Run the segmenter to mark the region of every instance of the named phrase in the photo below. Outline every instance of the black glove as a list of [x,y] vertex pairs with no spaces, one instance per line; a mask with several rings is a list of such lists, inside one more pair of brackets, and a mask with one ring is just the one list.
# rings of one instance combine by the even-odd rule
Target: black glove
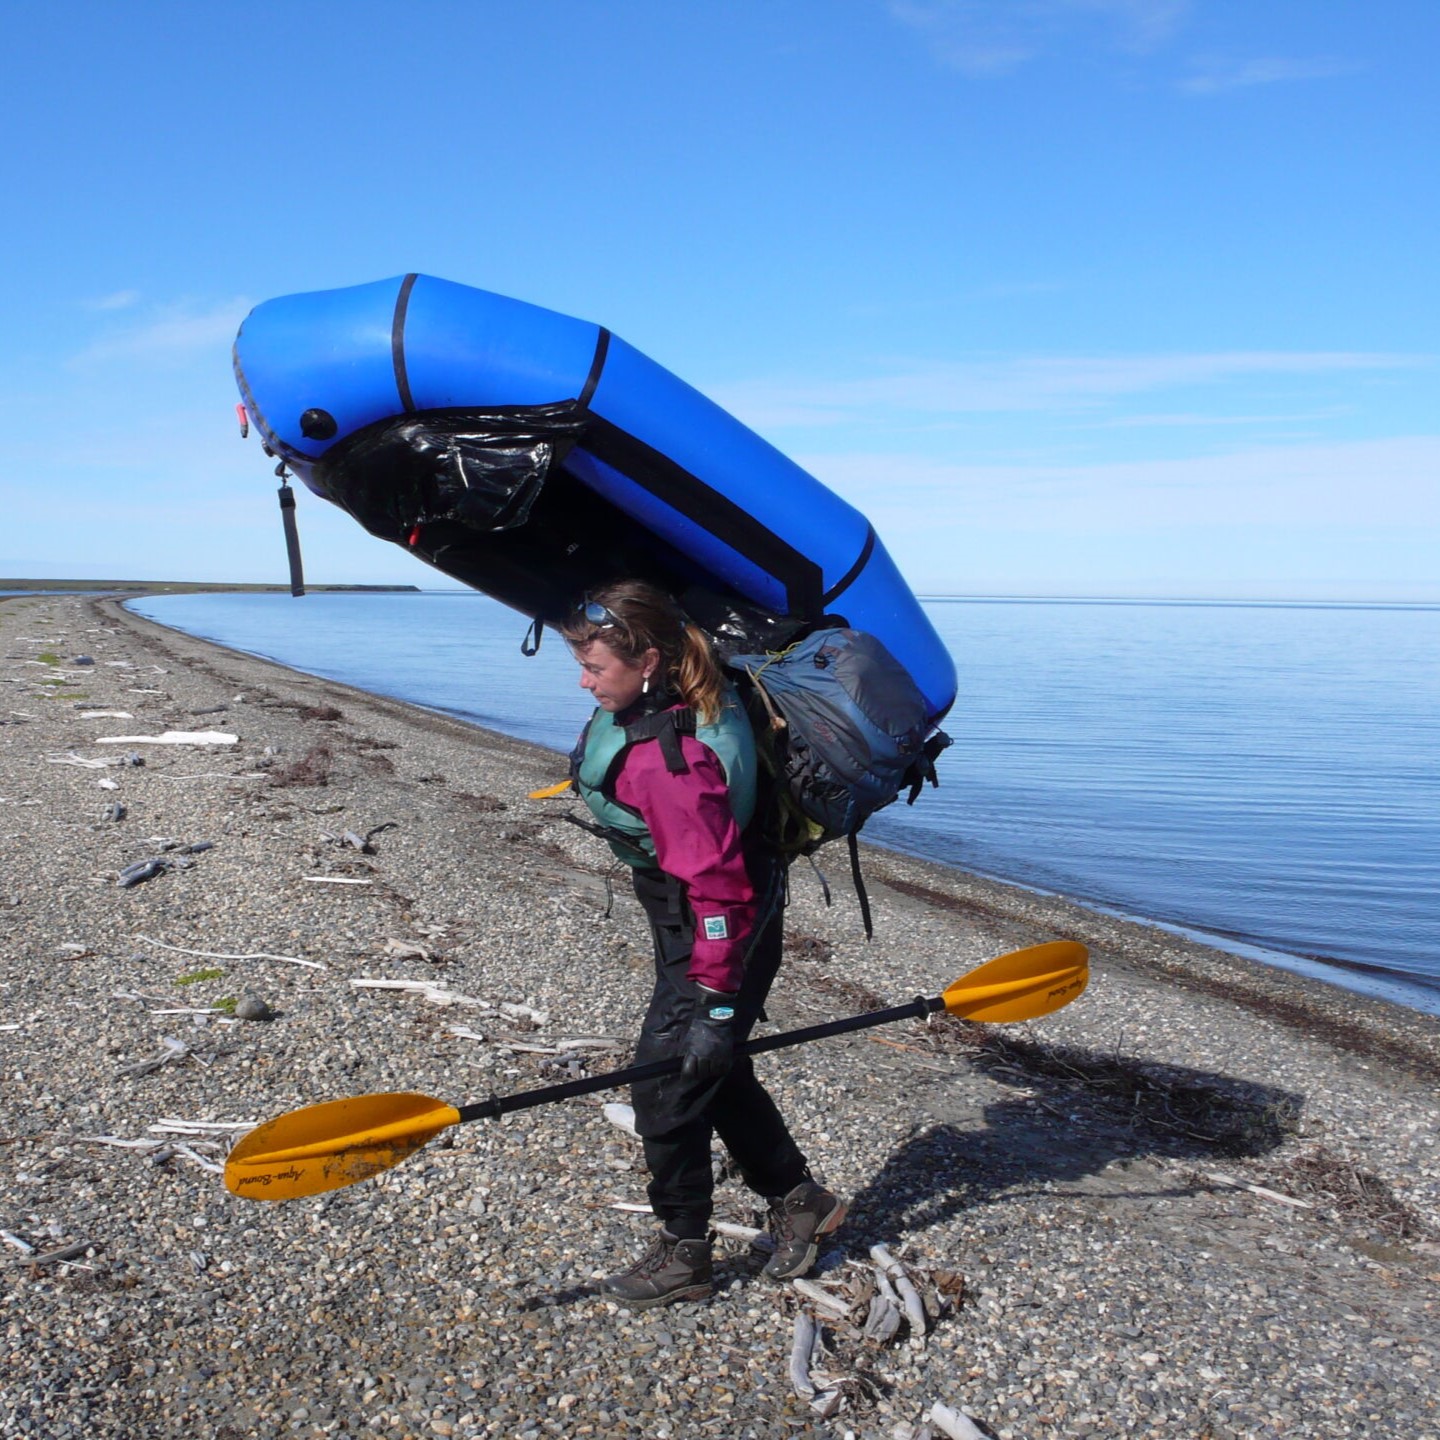
[[722,1078],[731,1067],[734,1057],[734,1038],[733,1034],[735,993],[716,992],[699,985],[700,1002],[686,1034],[682,1050],[683,1062],[681,1072],[682,1078],[688,1081],[710,1082]]

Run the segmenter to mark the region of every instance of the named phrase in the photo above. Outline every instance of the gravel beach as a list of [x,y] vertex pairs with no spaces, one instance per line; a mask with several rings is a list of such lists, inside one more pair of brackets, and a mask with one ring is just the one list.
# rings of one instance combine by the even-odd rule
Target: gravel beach
[[[851,1215],[813,1279],[830,1302],[764,1280],[741,1229],[756,1222],[754,1198],[730,1180],[717,1193],[727,1233],[712,1301],[634,1315],[599,1297],[598,1282],[648,1239],[643,1170],[638,1143],[605,1115],[616,1091],[456,1128],[378,1179],[318,1197],[271,1205],[230,1197],[218,1173],[228,1146],[253,1125],[304,1104],[371,1092],[416,1090],[456,1104],[623,1066],[648,991],[649,945],[641,914],[603,846],[560,818],[573,802],[526,798],[564,774],[555,754],[165,630],[102,598],[35,596],[0,601],[0,1329],[0,1436],[53,1437],[433,1436],[892,1437],[969,1433],[1015,1440],[1085,1437],[1440,1437],[1440,1022],[1068,903],[875,850],[865,856],[876,935],[865,943],[841,846],[823,857],[834,906],[804,862],[794,870],[788,960],[769,1005],[772,1028],[789,1028],[933,993],[996,953],[1061,937],[1091,946],[1090,990],[1058,1014],[1021,1027],[906,1022],[757,1060],[821,1179],[852,1198]],[[929,1309],[885,1336],[870,1249],[881,1243],[907,1267]],[[809,1396],[791,1382],[792,1343],[804,1315],[820,1318]],[[235,736],[206,745],[145,743],[167,731]]]

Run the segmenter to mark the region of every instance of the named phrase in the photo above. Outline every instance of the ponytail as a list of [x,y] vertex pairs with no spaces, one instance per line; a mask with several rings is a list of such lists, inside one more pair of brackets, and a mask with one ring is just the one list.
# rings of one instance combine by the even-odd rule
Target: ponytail
[[714,723],[719,717],[723,701],[724,680],[716,662],[708,638],[692,622],[684,622],[682,634],[682,651],[675,666],[674,687],[693,710],[701,723]]

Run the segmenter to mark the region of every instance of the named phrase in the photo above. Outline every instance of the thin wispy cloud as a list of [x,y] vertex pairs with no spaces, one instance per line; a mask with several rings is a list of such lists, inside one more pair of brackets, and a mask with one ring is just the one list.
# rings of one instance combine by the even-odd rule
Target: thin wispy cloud
[[142,294],[136,289],[125,289],[85,302],[85,308],[95,311],[107,312],[129,309],[138,303]]
[[83,367],[121,360],[163,361],[186,358],[199,352],[226,351],[253,302],[241,297],[201,304],[186,301],[156,308],[129,325],[109,330],[97,337],[72,358],[72,364]]
[[1353,73],[1360,67],[1353,62],[1327,57],[1305,58],[1264,58],[1239,60],[1205,56],[1192,62],[1192,74],[1178,85],[1182,93],[1194,96],[1210,96],[1240,89],[1327,79]]
[[1226,428],[1285,425],[1311,425],[1333,421],[1348,412],[1340,406],[1327,409],[1296,413],[1254,414],[1233,415],[1196,412],[1135,414],[1108,417],[1091,422],[1092,427],[1099,430]]
[[1189,0],[891,0],[890,13],[896,20],[921,36],[938,62],[974,77],[1007,75],[1034,60],[1081,40],[1092,40],[1108,50],[1147,55],[1168,43],[1181,27],[1190,8]]
[[1440,489],[1433,482],[1440,465],[1440,437],[1423,435],[1341,443],[1243,447],[1219,456],[1066,465],[957,463],[885,453],[798,456],[800,463],[872,516],[884,534],[944,535],[957,527],[998,526],[1077,533],[1120,527],[1210,525],[1220,520],[1234,525],[1398,527],[1412,534],[1440,528]]
[[1240,380],[1406,370],[1434,363],[1429,357],[1365,352],[1237,352],[1117,357],[1023,357],[896,369],[886,374],[835,380],[760,379],[710,388],[712,397],[761,430],[789,425],[832,426],[890,421],[902,415],[949,415],[1043,411],[1070,413],[1093,411],[1125,398],[1185,389],[1219,387]]

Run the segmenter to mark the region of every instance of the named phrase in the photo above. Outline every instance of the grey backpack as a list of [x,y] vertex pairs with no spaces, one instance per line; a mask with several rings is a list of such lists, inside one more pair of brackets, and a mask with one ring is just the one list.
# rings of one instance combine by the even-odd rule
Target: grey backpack
[[867,935],[871,933],[868,903],[859,875],[856,836],[870,816],[908,788],[912,804],[926,781],[938,785],[934,759],[951,743],[949,737],[930,726],[928,704],[906,670],[874,635],[846,628],[817,629],[781,652],[730,656],[727,666],[746,695],[764,769],[773,779],[770,826],[781,848],[792,854],[809,854],[831,839],[847,838]]

